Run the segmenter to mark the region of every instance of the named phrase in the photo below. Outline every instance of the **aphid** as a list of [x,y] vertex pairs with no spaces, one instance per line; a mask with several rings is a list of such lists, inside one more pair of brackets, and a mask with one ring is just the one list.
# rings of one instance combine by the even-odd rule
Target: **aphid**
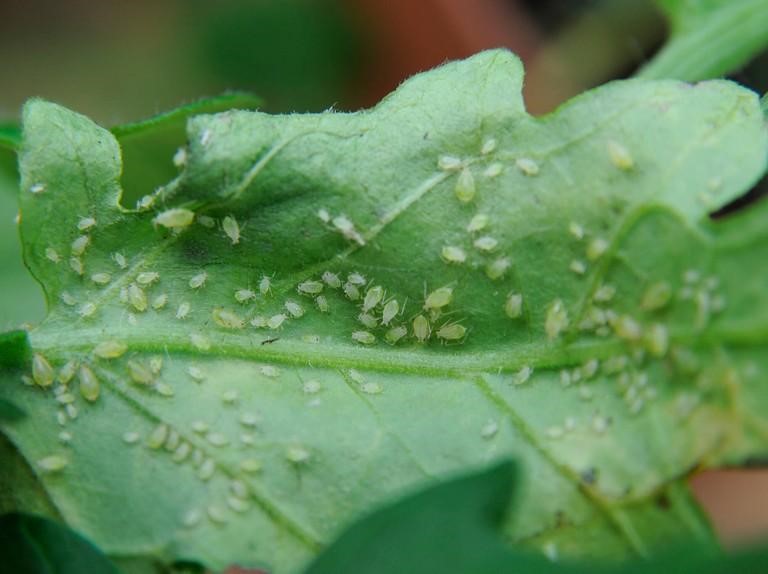
[[280,376],[280,369],[272,365],[261,365],[259,368],[259,372],[264,376],[272,378],[276,378]]
[[162,396],[167,397],[174,397],[175,393],[174,389],[169,384],[162,382],[158,382],[155,386],[155,391]]
[[489,439],[496,435],[499,429],[498,423],[490,419],[481,429],[480,433],[482,438]]
[[299,318],[303,316],[305,312],[302,306],[295,302],[290,300],[288,300],[284,303],[284,307],[290,316],[294,318]]
[[91,275],[91,281],[99,285],[104,285],[108,284],[111,280],[111,274],[106,272],[100,272]]
[[396,326],[388,330],[385,335],[385,339],[388,343],[393,345],[397,343],[404,337],[407,335],[407,328],[401,325],[400,326]]
[[495,280],[502,278],[507,272],[511,266],[511,260],[507,257],[500,257],[487,265],[485,269],[486,274],[490,279]]
[[561,427],[557,426],[553,426],[546,429],[546,436],[551,439],[556,439],[560,438],[564,436],[564,431]]
[[44,388],[50,386],[54,380],[54,370],[46,358],[40,353],[35,353],[33,357],[32,366],[32,378],[37,385]]
[[362,313],[357,316],[358,321],[366,327],[370,329],[375,329],[378,325],[378,319],[372,315],[368,313]]
[[127,444],[135,444],[140,440],[140,436],[138,432],[132,431],[126,431],[122,436],[122,440]]
[[213,217],[206,215],[199,215],[197,218],[197,222],[204,227],[211,229],[216,226],[216,221]]
[[234,294],[235,299],[238,303],[245,304],[255,299],[256,298],[256,294],[253,290],[249,289],[237,289]]
[[442,326],[437,330],[436,335],[440,338],[446,341],[454,341],[462,339],[466,334],[467,329],[463,326],[457,323],[450,323]]
[[149,367],[153,374],[159,374],[162,369],[163,363],[163,358],[160,356],[154,356],[149,359]]
[[375,308],[383,299],[385,294],[384,289],[380,286],[374,286],[367,290],[367,291],[363,301],[362,308],[365,313]]
[[76,299],[75,299],[69,292],[65,291],[61,293],[60,298],[61,300],[65,305],[72,306],[76,305],[77,303]]
[[72,433],[71,433],[67,431],[61,431],[58,435],[59,439],[62,443],[67,444],[71,441],[73,437]]
[[83,231],[87,231],[96,226],[97,223],[94,217],[81,217],[77,225],[78,230]]
[[267,328],[274,330],[279,329],[287,319],[287,315],[281,313],[271,316],[267,321]]
[[569,325],[569,320],[568,315],[562,300],[557,299],[551,303],[547,311],[545,322],[545,331],[549,339],[553,340],[559,336],[561,332],[565,330]]
[[352,221],[343,214],[333,218],[332,223],[336,230],[340,232],[342,236],[349,240],[354,241],[360,245],[365,245],[365,242],[363,238],[357,231]]
[[297,287],[297,291],[301,294],[308,295],[314,295],[322,293],[324,285],[321,281],[316,281],[312,280],[310,281],[306,281],[299,283]]
[[65,410],[67,415],[71,420],[75,420],[76,419],[78,415],[78,411],[75,405],[73,404],[68,404],[65,406]]
[[384,305],[382,313],[382,324],[386,326],[390,323],[393,318],[398,314],[399,310],[399,304],[396,299],[391,299]]
[[206,481],[213,477],[215,473],[216,467],[214,460],[210,458],[208,458],[203,461],[198,470],[198,476],[201,480]]
[[454,156],[448,155],[443,155],[438,158],[438,167],[445,171],[454,171],[462,168],[463,164],[460,158]]
[[143,385],[150,385],[154,383],[154,375],[151,369],[139,362],[134,360],[129,360],[126,365],[131,380],[135,383]]
[[187,151],[185,147],[179,147],[176,151],[172,159],[173,163],[175,167],[180,168],[184,166],[187,161]]
[[364,383],[360,388],[361,391],[366,394],[373,395],[381,394],[383,392],[383,388],[378,383],[372,382]]
[[412,325],[414,337],[421,343],[425,342],[429,338],[431,334],[431,330],[429,322],[427,318],[422,315],[417,315],[413,320]]
[[77,275],[82,276],[84,272],[83,262],[77,257],[71,257],[69,260],[70,267]]
[[425,310],[440,309],[450,304],[453,296],[453,288],[448,286],[444,286],[433,291],[427,296],[423,307]]
[[88,365],[82,364],[79,369],[79,389],[82,396],[88,401],[93,402],[98,399],[100,392],[100,382]]
[[47,259],[54,263],[59,263],[61,259],[57,251],[52,247],[47,247],[45,251],[45,255]]
[[176,319],[185,319],[189,314],[191,310],[191,306],[187,301],[180,303],[178,307],[175,315]]
[[359,384],[362,384],[365,380],[363,376],[360,372],[355,369],[348,369],[347,373],[350,379]]
[[196,349],[202,351],[206,351],[210,350],[211,344],[207,337],[199,333],[190,333],[189,337],[192,344]]
[[128,264],[127,260],[123,254],[118,252],[112,253],[112,258],[120,269],[124,269],[127,268]]
[[307,449],[301,446],[292,446],[287,449],[285,455],[288,461],[294,464],[303,464],[309,461],[311,455]]
[[616,288],[608,284],[604,284],[599,287],[595,292],[593,296],[593,301],[598,302],[608,302],[612,300],[616,293]]
[[663,308],[670,302],[672,295],[672,289],[668,282],[662,281],[650,285],[645,291],[641,300],[641,307],[646,311],[655,311]]
[[222,221],[222,228],[225,233],[230,240],[233,246],[240,242],[241,233],[239,225],[236,219],[232,216],[225,216]]
[[206,435],[207,441],[212,445],[218,447],[225,446],[229,443],[229,439],[224,435],[220,433],[216,432],[211,432]]
[[348,273],[347,282],[358,286],[366,285],[367,281],[366,278],[358,272],[353,272],[349,274]]
[[344,284],[343,290],[348,299],[355,301],[360,298],[360,293],[358,288],[353,284],[348,282]]
[[46,188],[45,184],[41,183],[36,183],[32,185],[29,188],[30,193],[34,194],[36,195],[44,192]]
[[90,243],[90,236],[86,235],[80,235],[72,242],[71,247],[71,254],[76,257],[82,256]]
[[65,385],[69,383],[75,375],[78,364],[75,360],[70,360],[59,370],[58,379],[61,384]]
[[96,305],[91,302],[85,302],[78,310],[78,314],[83,318],[87,318],[93,316],[97,309]]
[[616,318],[610,323],[615,333],[619,338],[630,341],[636,341],[640,339],[642,335],[642,331],[641,327],[637,321],[628,315],[622,315]]
[[208,275],[206,271],[203,271],[190,278],[188,284],[190,288],[195,289],[199,289],[203,287],[207,281]]
[[256,328],[262,328],[267,327],[268,321],[266,317],[259,315],[252,317],[250,324]]
[[152,301],[152,308],[156,310],[161,310],[167,305],[168,301],[168,296],[165,292],[156,296]]
[[529,381],[533,373],[533,368],[528,365],[524,365],[512,378],[512,384],[517,385],[515,386],[521,385]]
[[624,145],[612,140],[607,143],[607,149],[610,160],[614,166],[623,171],[628,171],[634,169],[634,161],[628,149]]
[[182,442],[173,453],[172,458],[172,462],[180,463],[184,461],[191,452],[191,448],[190,443]]
[[454,190],[456,196],[459,201],[463,203],[468,203],[472,201],[476,194],[476,187],[473,175],[470,169],[464,168],[458,176]]
[[159,280],[160,275],[156,272],[149,271],[139,273],[136,278],[136,282],[140,285],[150,285]]
[[359,343],[366,345],[370,345],[375,344],[376,338],[373,334],[367,331],[354,331],[351,336],[353,340]]
[[341,287],[341,281],[337,274],[333,273],[329,271],[325,271],[322,275],[322,280],[331,288],[337,289]]
[[227,404],[232,404],[236,402],[238,398],[238,392],[235,390],[227,390],[222,393],[222,401]]
[[222,308],[215,308],[212,312],[212,317],[215,323],[220,326],[229,329],[240,329],[244,328],[245,324],[244,320],[234,312],[230,310]]
[[316,215],[319,219],[325,223],[329,223],[331,219],[331,218],[330,214],[328,210],[324,208],[322,208],[318,210]]
[[441,253],[441,258],[447,263],[464,263],[466,260],[466,254],[464,250],[459,247],[453,246],[443,246]]
[[153,223],[173,230],[180,230],[189,226],[194,220],[195,215],[193,211],[183,208],[171,208],[160,213],[153,219]]
[[246,501],[234,496],[229,496],[227,499],[227,503],[230,508],[236,512],[242,513],[247,512],[250,508],[250,504]]
[[608,242],[604,239],[599,237],[594,239],[588,244],[586,252],[587,258],[591,261],[595,261],[601,257],[607,250],[609,246]]
[[315,298],[315,303],[317,306],[319,311],[324,313],[328,313],[330,309],[328,302],[325,296],[320,295]]
[[37,465],[43,472],[50,473],[58,472],[62,470],[67,466],[69,461],[64,456],[58,455],[50,455],[37,461]]
[[650,354],[656,357],[664,357],[669,349],[669,336],[667,328],[663,325],[658,323],[653,323],[646,331],[643,338],[646,348]]
[[254,459],[243,459],[240,463],[240,469],[249,474],[254,474],[260,472],[262,468],[261,464],[258,460]]
[[111,359],[118,358],[126,352],[128,348],[126,344],[122,342],[113,340],[106,340],[108,341],[103,341],[97,344],[93,351],[94,355],[100,358],[107,359]]
[[127,289],[128,300],[130,304],[136,311],[143,312],[147,309],[147,298],[143,289],[134,283],[131,283]]
[[583,261],[579,260],[572,260],[568,268],[573,272],[579,275],[583,275],[587,270],[587,266]]
[[167,451],[171,452],[175,450],[179,445],[181,441],[181,437],[177,431],[173,429],[171,429],[165,442],[163,446]]
[[194,421],[191,426],[192,430],[198,434],[202,434],[207,433],[209,429],[209,425],[203,421]]
[[261,419],[258,416],[252,413],[243,413],[240,418],[240,422],[243,426],[250,427],[256,427]]
[[[306,334],[302,335],[302,341],[307,343],[314,344],[319,344],[321,339],[320,340],[320,336],[311,334]],[[273,340],[268,342],[271,342],[278,339],[271,339]],[[261,343],[264,344],[264,342]]]
[[479,213],[474,216],[470,221],[466,229],[468,232],[473,233],[482,230],[486,228],[489,222],[489,218],[486,214]]
[[497,143],[496,139],[492,138],[487,138],[484,142],[481,148],[481,155],[487,155],[491,153],[496,150]]
[[494,178],[501,174],[504,168],[503,164],[498,162],[494,162],[487,167],[483,172],[483,176],[490,179]]
[[205,374],[201,368],[193,365],[192,365],[187,368],[187,372],[190,377],[197,382],[201,382],[205,380]]
[[598,434],[604,434],[608,429],[610,421],[603,416],[595,415],[592,420],[592,430]]
[[304,393],[309,394],[316,394],[322,390],[322,386],[318,381],[314,380],[309,380],[304,383],[302,388]]
[[493,250],[497,247],[498,241],[494,238],[490,236],[483,236],[476,239],[473,243],[474,247],[479,250],[488,252]]
[[535,160],[528,158],[518,158],[515,163],[518,169],[525,175],[530,177],[538,175],[540,169],[538,164]]
[[270,293],[272,284],[270,277],[266,276],[262,276],[262,277],[259,283],[259,289],[261,294],[265,296]]
[[585,231],[583,227],[579,224],[575,222],[570,222],[569,227],[569,232],[574,238],[578,240],[582,240],[585,235]]

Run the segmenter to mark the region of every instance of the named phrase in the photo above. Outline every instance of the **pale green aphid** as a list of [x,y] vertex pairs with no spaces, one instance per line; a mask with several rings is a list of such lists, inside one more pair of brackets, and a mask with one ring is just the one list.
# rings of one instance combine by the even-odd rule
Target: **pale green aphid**
[[47,259],[54,263],[60,263],[61,258],[58,252],[54,248],[49,246],[45,250],[45,255]]
[[443,170],[448,171],[454,171],[459,169],[464,165],[461,159],[457,157],[449,155],[443,155],[438,158],[438,167]]
[[161,310],[167,305],[168,301],[168,296],[165,292],[156,296],[152,301],[152,305],[153,309],[157,310]]
[[223,308],[216,307],[212,312],[212,317],[215,323],[223,328],[232,329],[243,329],[245,325],[245,321],[233,311]]
[[279,377],[281,372],[279,368],[275,366],[271,365],[261,365],[259,368],[259,372],[263,375],[268,377],[273,378]]
[[388,325],[394,317],[398,314],[399,310],[399,304],[396,299],[390,299],[384,306],[382,313],[382,319],[381,321],[384,326]]
[[316,394],[322,390],[322,386],[318,381],[314,380],[309,380],[304,383],[302,388],[304,393],[309,394]]
[[422,315],[417,315],[413,320],[412,324],[414,337],[421,343],[425,342],[429,338],[431,334],[431,330],[429,322],[427,318]]
[[538,175],[540,169],[538,164],[535,160],[528,158],[518,158],[515,163],[519,170],[525,175],[530,177]]
[[605,239],[597,237],[599,238],[595,238],[588,244],[586,253],[587,257],[590,261],[594,261],[598,259],[607,251],[609,246],[608,242]]
[[494,178],[501,174],[504,169],[504,165],[499,162],[494,162],[487,167],[483,172],[483,176],[490,179]]
[[91,302],[87,302],[79,306],[78,313],[81,317],[86,318],[90,317],[94,315],[97,309],[96,305]]
[[330,309],[326,296],[320,295],[315,298],[315,302],[319,311],[323,313],[329,313]]
[[81,217],[77,225],[78,230],[83,231],[87,231],[95,227],[97,223],[95,218],[91,217]]
[[82,261],[77,257],[74,256],[69,259],[69,263],[70,267],[77,275],[82,276],[84,272],[84,267]]
[[125,343],[113,340],[106,340],[108,341],[103,341],[97,344],[93,351],[94,355],[100,358],[109,359],[119,358],[121,356],[127,351],[128,347]]
[[216,221],[213,217],[206,215],[199,215],[197,218],[197,222],[202,226],[210,229],[216,226]]
[[194,220],[195,215],[193,211],[183,208],[171,208],[160,213],[153,219],[153,223],[169,229],[178,230],[188,227]]
[[297,303],[288,299],[284,304],[284,306],[289,315],[294,318],[300,318],[304,315],[305,311],[303,307]]
[[322,280],[331,288],[337,289],[341,287],[341,281],[337,274],[333,273],[329,271],[325,271],[322,275]]
[[314,295],[322,293],[324,288],[324,284],[320,281],[309,280],[298,284],[297,290],[300,294],[309,295]]
[[249,289],[237,289],[234,294],[235,299],[238,303],[245,304],[255,299],[256,298],[256,294],[253,290]]
[[76,373],[78,365],[78,361],[71,359],[61,367],[58,374],[58,378],[59,382],[65,385],[69,383],[72,379]]
[[425,300],[424,307],[425,310],[440,309],[450,304],[453,297],[453,287],[445,286],[435,290],[428,295]]
[[279,329],[287,319],[286,315],[281,313],[274,315],[268,319],[267,324],[267,328],[274,330]]
[[138,274],[136,278],[136,282],[140,285],[148,286],[154,283],[159,280],[160,276],[158,272],[150,271],[146,271]]
[[146,443],[148,448],[156,450],[161,448],[166,441],[169,433],[169,427],[165,424],[160,424],[152,431],[147,439]]
[[396,326],[388,330],[385,335],[385,339],[388,343],[393,345],[397,343],[404,337],[407,335],[407,328],[401,324],[400,326]]
[[569,320],[567,311],[561,299],[557,299],[549,305],[546,316],[545,323],[545,331],[549,339],[552,340],[558,337],[569,325]]
[[270,293],[272,284],[271,278],[265,275],[261,279],[259,283],[259,289],[261,294],[265,296]]
[[642,295],[641,306],[645,311],[655,311],[664,308],[670,301],[672,297],[672,289],[669,283],[664,281],[660,281],[649,286]]
[[306,463],[310,460],[311,456],[310,452],[302,446],[292,446],[287,449],[285,456],[288,461],[294,464],[302,464]]
[[485,270],[486,274],[490,279],[495,280],[502,278],[511,267],[511,260],[507,257],[500,257],[487,265]]
[[385,294],[384,289],[380,286],[372,286],[366,293],[363,303],[362,308],[365,313],[375,308],[383,299]]
[[618,142],[612,140],[607,143],[607,149],[610,159],[614,166],[623,171],[631,171],[634,167],[634,161],[628,149],[623,145]]
[[528,365],[524,365],[513,377],[512,384],[517,385],[521,385],[527,382],[530,378],[533,373],[533,368]]
[[447,263],[454,263],[458,264],[466,262],[466,254],[464,250],[459,247],[453,246],[445,246],[442,248],[441,255],[442,259]]
[[480,231],[486,228],[489,222],[489,217],[485,214],[479,213],[472,217],[466,229],[468,232],[472,233]]
[[130,377],[133,382],[142,385],[149,385],[154,384],[154,374],[151,369],[138,361],[134,360],[131,360],[127,362],[126,366]]
[[61,455],[50,455],[37,461],[37,465],[43,472],[50,473],[58,472],[66,468],[69,463],[68,459]]
[[376,395],[382,393],[383,389],[380,384],[373,382],[368,382],[370,383],[365,383],[361,385],[360,389],[363,393],[371,395]]
[[147,308],[148,303],[146,295],[142,288],[134,283],[129,285],[127,292],[128,301],[135,310],[139,312],[144,312]]
[[467,328],[457,323],[448,323],[439,328],[436,333],[437,337],[447,341],[455,341],[463,339],[466,336]]
[[488,252],[494,250],[498,244],[498,240],[490,236],[482,236],[473,242],[474,247],[479,250]]
[[365,245],[365,240],[356,229],[352,221],[343,214],[333,218],[332,223],[336,230],[340,232],[345,239],[356,242],[360,245]]
[[54,370],[46,358],[40,353],[35,353],[33,357],[32,366],[32,378],[37,385],[44,388],[50,386],[54,380]]
[[468,203],[472,201],[476,194],[476,187],[473,175],[469,168],[463,168],[457,179],[454,191],[458,200],[463,203]]
[[355,301],[360,298],[360,293],[358,288],[353,284],[348,282],[344,284],[343,290],[348,299]]
[[71,247],[71,254],[76,257],[83,255],[87,248],[90,244],[90,236],[86,235],[82,235],[73,240]]
[[198,273],[191,277],[188,283],[189,287],[193,289],[199,289],[205,286],[208,276],[207,271],[203,271]]
[[240,242],[241,234],[240,228],[238,223],[236,219],[232,216],[225,216],[222,221],[222,228],[224,232],[234,246]]
[[358,321],[366,327],[370,329],[375,329],[378,325],[378,319],[372,315],[368,313],[361,313],[358,317]]
[[359,286],[365,285],[367,281],[363,275],[358,272],[353,272],[348,274],[347,281],[348,283]]
[[181,302],[177,308],[175,316],[178,319],[185,319],[189,314],[191,310],[191,305],[187,302]]
[[128,267],[128,262],[126,258],[123,254],[119,252],[112,253],[112,258],[120,269],[124,269]]
[[661,358],[665,356],[669,348],[669,336],[668,329],[663,324],[655,323],[646,329],[643,338],[645,347],[651,355]]
[[371,333],[367,331],[354,331],[352,334],[352,339],[357,342],[366,345],[373,345],[376,341],[376,337]]
[[82,364],[79,369],[79,389],[81,394],[87,401],[92,402],[96,401],[98,399],[100,392],[100,382],[89,366],[85,364]]
[[98,272],[100,273],[95,273],[91,275],[91,281],[98,285],[104,285],[108,284],[111,280],[111,274],[106,272]]

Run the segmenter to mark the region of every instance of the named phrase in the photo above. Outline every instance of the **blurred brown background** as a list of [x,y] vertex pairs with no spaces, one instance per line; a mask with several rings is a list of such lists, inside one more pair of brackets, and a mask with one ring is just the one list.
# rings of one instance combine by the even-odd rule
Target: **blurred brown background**
[[[204,96],[215,95],[229,89],[249,90],[263,97],[268,111],[352,110],[373,105],[408,76],[451,59],[460,58],[490,47],[507,47],[520,55],[526,66],[525,98],[531,113],[543,114],[577,93],[610,80],[629,76],[661,46],[668,31],[652,0],[124,0],[95,2],[91,0],[4,0],[0,2],[0,121],[16,122],[21,104],[31,96],[43,96],[86,114],[107,125],[136,120]],[[768,536],[768,475],[755,471],[728,471],[699,475],[692,483],[728,545]],[[22,268],[13,217],[15,213],[11,160],[0,155],[0,264],[3,270],[3,301],[0,305],[0,329],[43,317],[42,293]],[[768,89],[768,56],[763,55],[734,77],[764,94]]]

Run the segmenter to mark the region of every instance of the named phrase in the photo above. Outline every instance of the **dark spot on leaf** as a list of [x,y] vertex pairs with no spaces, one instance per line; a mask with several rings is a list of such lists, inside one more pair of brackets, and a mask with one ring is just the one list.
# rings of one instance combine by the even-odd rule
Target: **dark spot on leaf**
[[671,506],[671,502],[666,494],[663,493],[656,497],[655,502],[658,508],[664,510],[668,510]]
[[597,469],[593,467],[581,472],[581,479],[584,484],[588,485],[592,485],[596,483],[597,479]]
[[186,240],[182,246],[182,250],[184,257],[192,263],[198,265],[205,263],[208,259],[208,249],[205,242],[193,240]]

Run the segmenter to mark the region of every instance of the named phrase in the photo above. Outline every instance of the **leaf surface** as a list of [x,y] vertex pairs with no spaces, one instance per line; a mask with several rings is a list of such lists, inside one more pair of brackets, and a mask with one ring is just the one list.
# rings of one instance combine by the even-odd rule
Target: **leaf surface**
[[[521,100],[522,67],[510,53],[493,51],[414,77],[370,112],[274,116],[249,111],[197,116],[189,122],[186,160],[178,177],[160,189],[150,210],[136,211],[120,207],[120,148],[113,136],[84,117],[47,102],[33,101],[25,109],[21,165],[22,231],[26,262],[47,293],[49,318],[29,334],[31,347],[57,371],[72,361],[87,367],[66,384],[2,381],[0,392],[30,415],[5,432],[33,468],[60,515],[112,555],[195,560],[217,569],[233,563],[294,572],[358,514],[406,489],[511,455],[521,462],[519,503],[503,530],[506,540],[538,549],[554,546],[561,555],[613,558],[654,554],[680,536],[711,542],[711,533],[682,482],[693,468],[734,463],[765,453],[768,434],[766,266],[768,205],[765,201],[715,224],[707,214],[742,194],[765,172],[768,138],[756,95],[729,82],[625,81],[588,92],[544,119],[528,116]],[[46,471],[49,456],[63,456],[65,467]],[[395,344],[386,342],[394,326],[407,331]],[[195,222],[174,230],[188,212],[194,210]],[[37,357],[38,382],[47,371]]]

